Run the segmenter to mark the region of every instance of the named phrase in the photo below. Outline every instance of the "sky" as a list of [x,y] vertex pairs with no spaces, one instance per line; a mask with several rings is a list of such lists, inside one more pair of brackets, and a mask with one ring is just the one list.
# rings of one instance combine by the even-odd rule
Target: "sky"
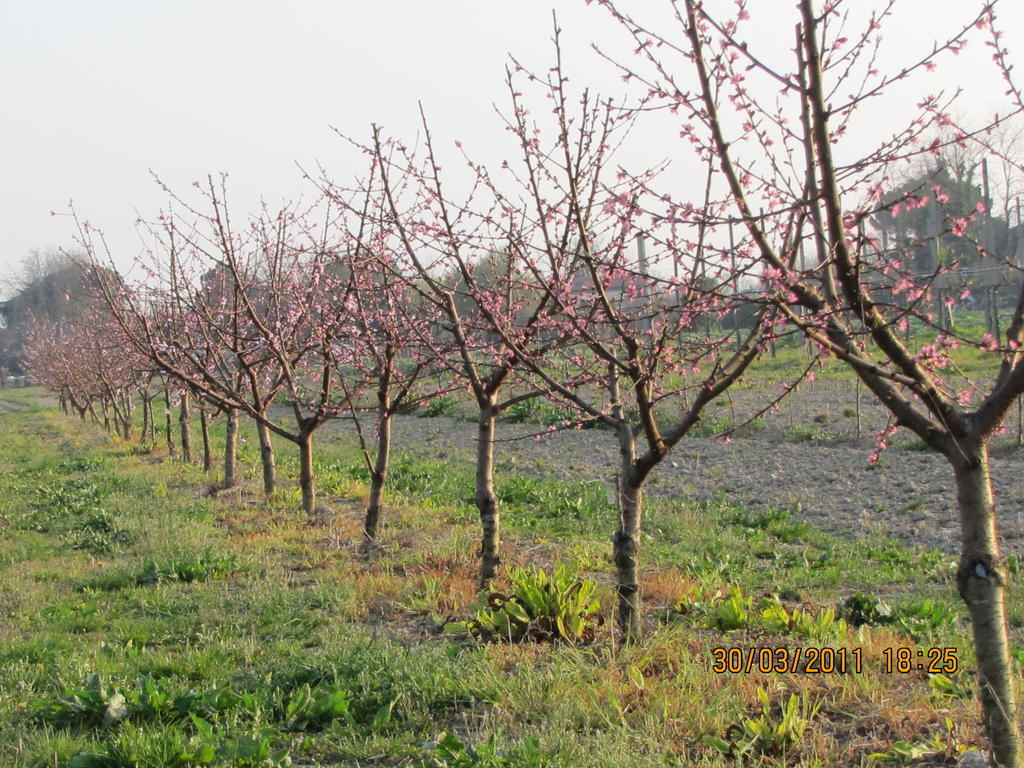
[[[252,209],[261,198],[276,203],[312,193],[299,168],[323,167],[342,183],[362,171],[362,159],[333,131],[365,139],[373,122],[398,135],[415,136],[422,101],[438,143],[461,141],[472,155],[493,163],[508,146],[495,106],[505,107],[504,72],[510,53],[540,72],[552,63],[551,12],[556,9],[563,32],[567,68],[574,82],[614,96],[626,92],[619,72],[589,47],[595,42],[616,60],[631,60],[629,40],[602,7],[579,0],[298,0],[286,4],[261,0],[0,0],[0,285],[34,249],[74,249],[76,228],[67,212],[71,201],[78,216],[103,230],[116,264],[127,265],[144,247],[134,224],[139,216],[152,219],[167,200],[152,174],[182,194],[209,174],[229,173],[233,208]],[[899,0],[900,12],[889,35],[891,56],[924,49],[974,5],[963,0]],[[795,24],[792,0],[752,0],[751,43],[774,45],[784,56]],[[1001,90],[992,84],[984,50],[964,55],[953,72],[968,85],[967,108],[987,111]],[[686,147],[671,131],[653,124],[637,136],[637,157],[654,160],[679,155]],[[999,12],[1007,43],[1019,63],[1023,57],[1024,3],[1003,1]],[[642,13],[664,13],[664,0],[622,0],[623,7]]]

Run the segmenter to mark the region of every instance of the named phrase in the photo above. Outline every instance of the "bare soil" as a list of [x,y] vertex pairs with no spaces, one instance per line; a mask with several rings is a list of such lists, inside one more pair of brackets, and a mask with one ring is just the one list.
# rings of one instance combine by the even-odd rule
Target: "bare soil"
[[[795,516],[833,533],[852,536],[881,532],[920,548],[959,552],[959,531],[952,474],[944,458],[929,451],[909,433],[898,432],[876,466],[869,466],[870,454],[888,418],[867,393],[861,392],[859,406],[856,387],[851,380],[827,380],[807,384],[782,402],[779,407],[728,440],[714,437],[686,437],[649,480],[649,494],[682,501],[724,500],[755,512],[783,508],[793,510]],[[601,481],[612,487],[617,448],[613,434],[601,429],[557,431],[537,439],[531,437],[545,427],[520,424],[499,424],[496,457],[499,471],[510,469],[570,481]],[[1024,450],[1018,447],[1018,410],[1012,409],[1003,434],[993,438],[993,476],[1004,554],[1024,555]],[[397,419],[394,446],[433,458],[472,461],[476,428],[469,422],[445,417],[425,418],[406,416]],[[739,424],[757,413],[771,397],[772,383],[764,379],[733,390],[731,399],[719,400],[707,410],[703,426]]]

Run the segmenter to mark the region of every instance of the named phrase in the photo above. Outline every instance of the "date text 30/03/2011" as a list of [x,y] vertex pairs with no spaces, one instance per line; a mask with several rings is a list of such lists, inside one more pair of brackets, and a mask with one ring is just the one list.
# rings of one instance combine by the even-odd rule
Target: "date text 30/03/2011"
[[[722,674],[777,673],[832,674],[860,674],[863,670],[863,651],[859,648],[801,647],[746,647],[712,647],[712,672]],[[882,650],[880,669],[887,674],[903,674],[920,671],[932,674],[955,674],[959,668],[958,649],[953,647],[910,648],[906,647],[889,647]]]

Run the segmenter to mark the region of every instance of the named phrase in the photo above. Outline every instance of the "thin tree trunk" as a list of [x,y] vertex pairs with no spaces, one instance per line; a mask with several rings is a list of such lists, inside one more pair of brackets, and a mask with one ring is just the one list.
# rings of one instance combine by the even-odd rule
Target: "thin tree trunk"
[[366,545],[371,546],[376,541],[380,526],[382,494],[389,464],[391,440],[392,417],[389,411],[390,405],[385,401],[380,404],[380,418],[377,438],[376,455],[374,466],[371,475],[370,493],[364,520],[364,534]]
[[171,404],[168,385],[167,387],[166,383],[164,387],[165,405],[166,444],[168,456],[172,459],[176,454],[176,449],[173,436],[173,426]]
[[141,441],[145,442],[147,440],[149,433],[151,418],[151,400],[144,395],[142,397],[142,413],[143,421],[141,431]]
[[236,470],[238,410],[234,408],[228,408],[226,412],[226,420],[224,466],[224,476],[223,485],[225,489],[233,487],[236,482]]
[[620,421],[617,430],[620,453],[620,460],[617,482],[618,527],[613,542],[613,557],[617,572],[618,624],[625,638],[632,639],[639,634],[641,611],[641,600],[638,584],[638,551],[641,529],[643,490],[641,483],[637,483],[634,477],[636,449],[631,427],[626,421]]
[[261,422],[257,421],[257,428],[260,450],[263,480],[263,490],[265,495],[269,495],[274,492],[276,485],[276,463],[270,428]]
[[987,442],[980,440],[973,445],[960,445],[967,457],[959,456],[953,460],[960,518],[962,546],[958,575],[959,591],[969,610],[978,664],[978,673],[984,721],[996,764],[1002,768],[1021,768],[1020,737],[1017,726],[1017,706],[1005,613],[1005,594],[1008,575],[998,547],[995,506],[991,483]]
[[130,403],[124,396],[120,396],[116,393],[112,393],[110,397],[110,402],[113,413],[113,419],[114,431],[125,440],[130,440]]
[[209,473],[212,469],[212,458],[210,446],[210,437],[208,416],[204,400],[201,397],[198,402],[200,417],[201,433],[203,449],[203,469],[204,473]]
[[182,457],[182,461],[186,463],[192,463],[192,450],[190,428],[190,397],[186,390],[182,395],[181,403],[179,411],[179,423]]
[[493,475],[494,441],[497,412],[493,398],[480,404],[476,461],[475,494],[475,501],[479,511],[482,531],[480,575],[480,588],[485,589],[496,575],[500,562],[500,511],[499,500],[494,488]]
[[122,405],[124,417],[123,420],[123,437],[126,441],[131,439],[131,435],[133,423],[133,409],[134,405],[132,401],[131,395],[127,390],[123,393],[122,400]]
[[101,406],[101,410],[103,417],[103,427],[105,431],[109,432],[111,431],[110,418],[110,408],[108,400],[105,396],[101,396],[100,400]]
[[300,485],[303,509],[309,516],[313,514],[316,506],[315,485],[315,477],[313,463],[312,437],[314,433],[302,431],[299,435],[298,444],[300,451]]

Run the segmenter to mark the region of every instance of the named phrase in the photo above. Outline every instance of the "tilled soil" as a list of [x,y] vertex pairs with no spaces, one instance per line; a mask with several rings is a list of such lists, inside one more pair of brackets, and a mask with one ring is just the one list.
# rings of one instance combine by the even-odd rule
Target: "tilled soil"
[[[857,395],[852,382],[821,382],[800,391],[775,411],[764,416],[753,434],[728,440],[712,437],[686,437],[649,479],[649,494],[688,501],[725,499],[756,513],[769,509],[792,509],[795,517],[842,536],[882,532],[918,547],[954,553],[959,550],[959,534],[952,474],[944,458],[928,451],[910,435],[897,435],[877,466],[868,467],[876,433],[885,427],[886,415],[865,395],[861,395],[859,438],[857,434]],[[558,431],[535,440],[529,436],[545,429],[534,425],[498,424],[497,467],[511,467],[534,475],[572,480],[602,480],[611,486],[618,451],[613,433],[600,429]],[[1017,409],[1007,418],[1007,433],[994,439],[992,469],[1004,554],[1024,555],[1024,450],[1017,448]],[[395,447],[439,459],[473,460],[476,428],[472,422],[444,417],[425,418],[402,416],[395,425]],[[732,400],[712,405],[704,421],[720,420],[725,415],[738,424],[764,405],[764,387],[736,389]]]

